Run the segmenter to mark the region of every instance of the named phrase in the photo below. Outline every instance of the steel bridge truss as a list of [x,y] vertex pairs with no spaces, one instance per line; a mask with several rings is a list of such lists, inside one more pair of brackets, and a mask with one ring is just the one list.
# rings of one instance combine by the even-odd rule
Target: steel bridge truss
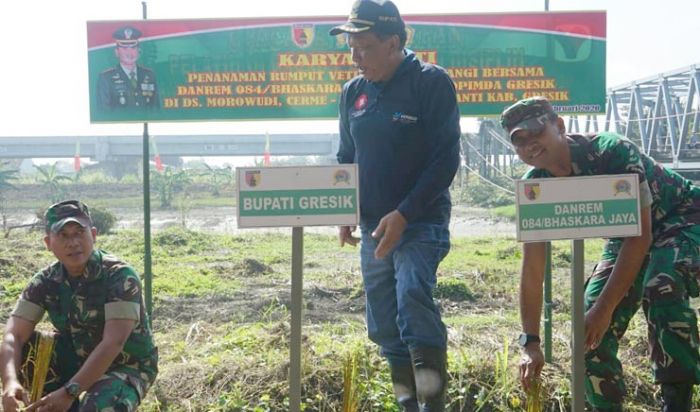
[[[638,143],[644,153],[662,159],[670,159],[675,167],[682,159],[699,156],[694,150],[700,147],[700,121],[700,63],[691,66],[663,73],[611,88],[607,91],[607,97],[604,130],[617,132]],[[586,115],[585,120],[585,132],[598,132],[598,115]],[[580,132],[578,116],[569,117],[568,130],[575,132]]]

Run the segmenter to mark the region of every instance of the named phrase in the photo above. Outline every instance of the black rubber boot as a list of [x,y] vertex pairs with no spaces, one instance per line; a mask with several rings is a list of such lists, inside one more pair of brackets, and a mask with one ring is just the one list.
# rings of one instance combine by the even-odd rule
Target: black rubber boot
[[419,412],[419,409],[416,396],[415,380],[414,379],[413,368],[411,364],[399,365],[394,365],[390,364],[391,378],[395,396],[402,412]]
[[667,383],[661,385],[662,396],[663,400],[663,412],[688,412],[691,410],[691,406],[693,390],[693,385],[688,383],[681,383],[671,384]]
[[445,397],[447,386],[447,374],[446,353],[443,349],[431,347],[415,347],[410,349],[411,358],[413,363],[416,386],[416,394],[421,412],[441,412],[445,411]]

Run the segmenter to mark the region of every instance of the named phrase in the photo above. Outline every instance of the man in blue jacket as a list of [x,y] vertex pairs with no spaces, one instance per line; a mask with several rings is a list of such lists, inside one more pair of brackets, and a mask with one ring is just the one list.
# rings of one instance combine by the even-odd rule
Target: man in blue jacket
[[[405,49],[406,29],[397,7],[389,0],[356,0],[347,23],[331,29],[330,35],[346,34],[354,65],[359,69],[359,75],[344,85],[340,103],[340,146],[337,156],[339,163],[355,163],[359,164],[361,222],[361,264],[367,301],[366,314],[369,338],[379,345],[390,366],[394,392],[403,411],[443,411],[447,379],[446,364],[447,331],[431,294],[436,284],[436,269],[450,249],[448,225],[451,211],[449,188],[459,164],[459,114],[454,85],[443,68],[420,61],[411,51]],[[339,230],[340,244],[356,245],[360,239],[353,236],[354,227],[343,226]]]

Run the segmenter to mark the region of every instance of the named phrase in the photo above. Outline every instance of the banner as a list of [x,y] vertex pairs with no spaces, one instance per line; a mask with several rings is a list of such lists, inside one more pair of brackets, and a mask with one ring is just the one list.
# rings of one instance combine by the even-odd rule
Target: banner
[[[337,117],[338,98],[343,84],[356,75],[344,35],[329,37],[329,29],[345,21],[345,17],[292,17],[235,19],[104,21],[87,23],[91,122],[115,122],[291,119],[331,119]],[[424,61],[441,65],[448,71],[455,83],[462,116],[497,116],[510,103],[528,96],[545,95],[561,113],[603,113],[605,100],[606,12],[590,11],[505,14],[439,15],[405,15],[408,34],[407,48],[414,51]]]

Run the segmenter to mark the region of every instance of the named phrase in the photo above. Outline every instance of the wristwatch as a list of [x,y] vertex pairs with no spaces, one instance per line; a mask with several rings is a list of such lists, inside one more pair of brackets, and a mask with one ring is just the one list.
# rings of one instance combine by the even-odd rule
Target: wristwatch
[[76,382],[70,382],[63,386],[66,392],[71,398],[76,399],[78,398],[81,392],[80,385]]
[[540,343],[540,337],[536,335],[532,335],[524,333],[521,333],[518,340],[519,345],[523,347],[527,346],[528,344],[533,342]]

